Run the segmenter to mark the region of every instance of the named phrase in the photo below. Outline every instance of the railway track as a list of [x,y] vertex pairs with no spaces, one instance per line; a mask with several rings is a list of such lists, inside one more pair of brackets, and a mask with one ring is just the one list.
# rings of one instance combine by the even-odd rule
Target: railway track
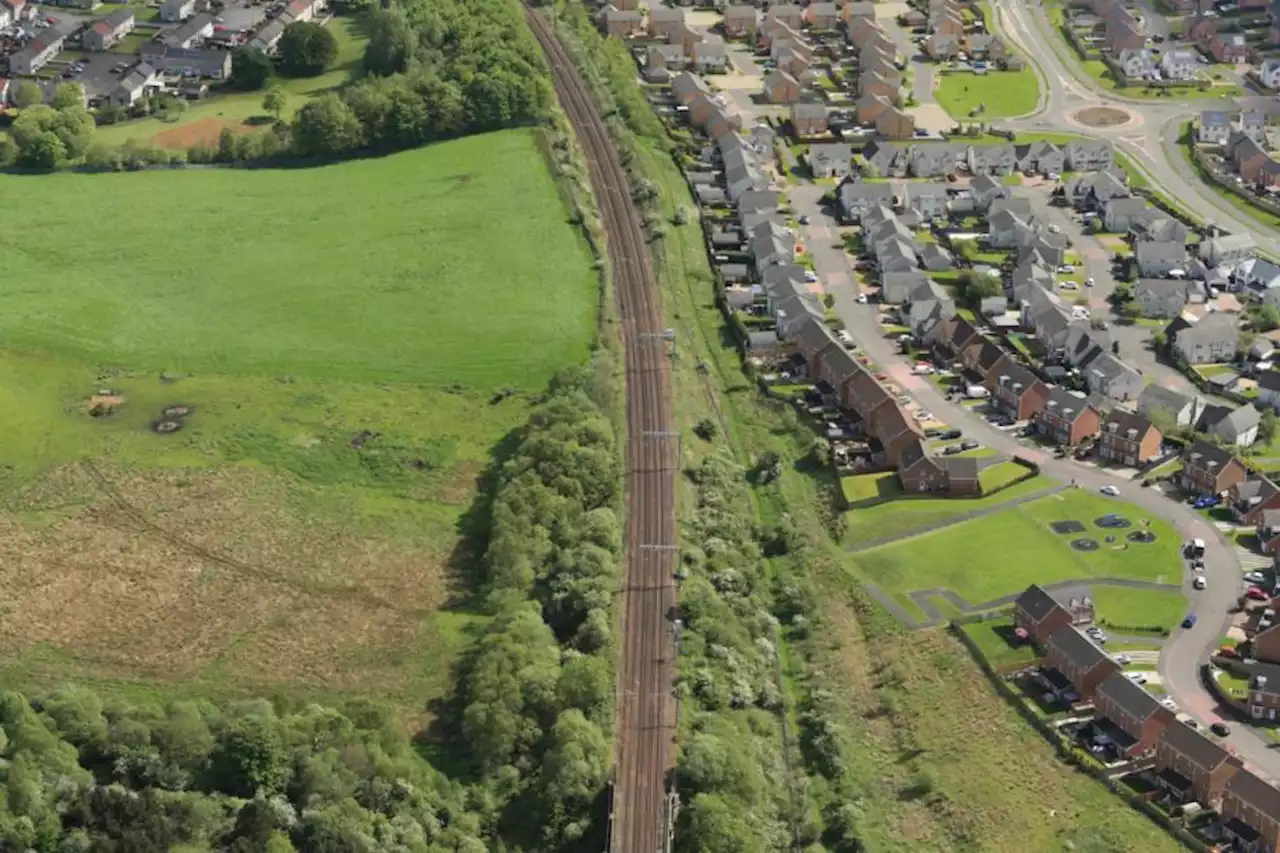
[[668,615],[675,602],[674,573],[676,562],[675,474],[678,464],[660,294],[642,224],[631,199],[629,183],[602,120],[578,72],[545,18],[527,6],[524,13],[551,66],[556,93],[583,148],[593,191],[600,206],[621,330],[626,380],[627,456],[626,580],[623,584],[622,648],[619,662],[615,746],[615,775],[609,843],[610,853],[657,853],[667,846],[667,781],[677,708],[671,688],[674,644]]

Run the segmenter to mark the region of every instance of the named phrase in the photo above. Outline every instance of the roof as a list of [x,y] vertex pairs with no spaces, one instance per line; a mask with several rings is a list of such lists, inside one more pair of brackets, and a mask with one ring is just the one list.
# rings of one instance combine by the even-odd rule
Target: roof
[[1200,113],[1200,121],[1202,126],[1212,126],[1229,127],[1231,122],[1229,113],[1224,111],[1210,110],[1205,110]]
[[1121,409],[1114,409],[1103,421],[1103,430],[1108,430],[1111,423],[1116,424],[1116,431],[1125,435],[1130,429],[1135,430],[1139,437],[1145,435],[1147,431],[1154,428],[1153,424],[1144,416]]
[[214,22],[213,16],[206,13],[201,13],[193,16],[163,36],[166,42],[177,43],[189,40],[206,28],[211,27]]
[[1135,247],[1135,254],[1139,262],[1147,261],[1164,260],[1180,261],[1185,258],[1185,246],[1176,242],[1168,241],[1139,241]]
[[1140,412],[1150,417],[1154,411],[1165,411],[1171,416],[1175,416],[1190,404],[1191,399],[1178,392],[1160,385],[1153,384],[1145,387],[1137,399],[1137,407]]
[[1018,597],[1015,603],[1016,607],[1024,612],[1035,622],[1040,622],[1056,609],[1062,608],[1060,603],[1049,593],[1037,584],[1032,584]]
[[1239,233],[1220,236],[1211,240],[1210,243],[1211,248],[1216,251],[1226,251],[1244,249],[1251,249],[1255,247],[1255,243],[1251,234],[1247,233]]
[[1225,793],[1244,801],[1259,811],[1276,820],[1280,820],[1280,790],[1246,769],[1242,768],[1233,775],[1226,785]]
[[1102,649],[1078,629],[1074,627],[1064,627],[1051,634],[1047,642],[1049,646],[1058,650],[1066,658],[1087,671],[1091,670],[1101,664],[1108,662],[1114,663]]
[[757,10],[753,5],[730,5],[726,7],[725,13],[725,17],[730,19],[745,18],[753,20],[756,18]]
[[1212,444],[1202,439],[1196,439],[1184,453],[1184,458],[1187,463],[1199,468],[1204,468],[1211,465],[1217,470],[1221,470],[1236,461],[1234,455],[1229,451]]
[[152,66],[146,63],[141,63],[122,78],[116,87],[133,92],[145,85],[155,77],[156,71]]
[[[1013,386],[1018,385],[1022,386],[1016,393],[1026,392],[1041,381],[1027,368],[1011,359],[1007,359],[1000,368],[994,380],[996,385],[1005,384],[1013,391]],[[1001,380],[1007,377],[1007,381],[1002,384]]]
[[1186,725],[1169,726],[1162,732],[1160,740],[1201,768],[1212,770],[1232,757],[1228,752],[1212,740]]
[[1154,696],[1120,671],[1116,671],[1103,680],[1098,687],[1098,694],[1108,698],[1128,715],[1138,721],[1144,721],[1164,708]]
[[1233,343],[1238,337],[1238,315],[1219,312],[1213,312],[1205,315],[1192,325],[1175,333],[1175,341],[1218,341],[1229,338]]
[[899,471],[903,474],[907,474],[915,466],[922,463],[936,469],[938,468],[937,460],[928,454],[922,441],[917,439],[907,443],[903,448],[900,455]]
[[827,117],[827,109],[825,105],[819,103],[801,102],[792,105],[792,115],[796,118],[823,118]]
[[1060,386],[1050,386],[1046,406],[1046,411],[1052,411],[1062,417],[1067,417],[1061,413],[1070,411],[1073,416],[1072,421],[1079,417],[1082,412],[1089,406],[1088,400],[1077,396]]
[[126,8],[117,11],[95,22],[93,26],[93,30],[98,33],[104,35],[108,35],[128,23],[134,21],[134,13],[132,9]]

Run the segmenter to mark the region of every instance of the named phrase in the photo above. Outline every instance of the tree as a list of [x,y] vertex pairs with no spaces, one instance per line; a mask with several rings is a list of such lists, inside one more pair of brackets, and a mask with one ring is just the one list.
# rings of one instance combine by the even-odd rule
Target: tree
[[984,299],[1004,295],[1004,288],[1001,278],[997,275],[977,275],[971,277],[964,291],[966,298],[975,304]]
[[370,74],[385,76],[406,71],[414,55],[418,41],[402,8],[397,5],[391,8],[376,11],[369,17],[369,41],[364,51],[363,66]]
[[285,72],[297,76],[314,76],[321,73],[336,57],[338,48],[336,38],[330,30],[316,23],[299,21],[290,24],[285,28],[279,43],[280,66]]
[[54,91],[50,102],[51,106],[58,110],[62,110],[72,107],[83,107],[85,102],[84,90],[81,84],[73,82],[68,82],[57,85]]
[[29,138],[20,148],[19,164],[33,168],[53,170],[57,168],[67,160],[67,154],[65,146],[56,134],[48,131],[42,131]]
[[273,70],[271,60],[261,49],[244,47],[234,51],[232,55],[232,71],[229,82],[232,87],[244,91],[251,91],[263,88],[267,83]]
[[1258,432],[1258,440],[1264,444],[1269,445],[1275,440],[1277,434],[1278,420],[1275,411],[1269,406],[1262,411]]
[[[36,105],[23,110],[11,127],[11,134],[20,151],[20,161],[27,165],[38,165],[42,168],[53,168],[69,159],[74,160],[83,156],[90,146],[95,125],[92,117],[79,105],[58,110],[46,105]],[[61,147],[51,145],[46,134],[50,134],[59,141]],[[39,149],[33,152],[27,150],[34,145]]]
[[267,91],[264,96],[262,104],[264,109],[275,117],[276,121],[280,121],[281,115],[287,103],[287,97],[282,87],[273,85]]
[[1268,332],[1280,327],[1280,308],[1274,305],[1264,303],[1252,305],[1245,312],[1251,330],[1258,332]]
[[973,240],[961,240],[955,242],[953,245],[954,250],[965,260],[971,262],[976,258],[979,252],[978,244]]
[[551,743],[543,757],[540,778],[542,789],[539,796],[542,802],[541,814],[545,815],[544,834],[557,845],[581,839],[589,823],[589,807],[603,786],[609,763],[609,745],[599,727],[585,718],[580,710],[570,709],[560,714],[551,732]]
[[347,104],[334,94],[328,94],[306,104],[295,116],[293,124],[294,141],[299,153],[307,156],[330,157],[359,147],[362,135],[361,125]]
[[230,722],[219,735],[211,759],[210,773],[219,789],[233,796],[252,797],[258,792],[273,793],[282,789],[288,776],[288,758],[281,735],[279,721],[264,713],[249,713]]
[[15,86],[11,98],[16,107],[23,109],[43,102],[43,93],[38,84],[29,80],[21,80]]

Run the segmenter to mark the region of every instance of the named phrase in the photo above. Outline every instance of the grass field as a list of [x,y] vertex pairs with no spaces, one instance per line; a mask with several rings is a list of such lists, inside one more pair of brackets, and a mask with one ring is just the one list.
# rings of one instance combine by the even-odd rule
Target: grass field
[[[95,135],[97,140],[113,145],[123,144],[131,139],[174,148],[185,148],[198,142],[215,143],[224,126],[238,132],[250,132],[267,126],[273,118],[262,108],[263,92],[213,94],[208,100],[193,103],[175,122],[151,117],[98,128]],[[338,41],[339,51],[334,63],[324,74],[308,78],[280,78],[276,81],[287,95],[286,107],[281,116],[287,120],[310,99],[336,88],[360,74],[361,61],[367,40],[356,17],[335,17],[328,25]]]
[[[863,575],[910,607],[907,592],[937,587],[947,588],[975,604],[1020,591],[1032,582],[1049,583],[1079,578],[1116,577],[1177,583],[1179,579],[1178,540],[1173,530],[1161,520],[1152,520],[1150,529],[1158,537],[1152,544],[1125,544],[1122,530],[1115,543],[1105,543],[1104,536],[1113,533],[1094,526],[1093,520],[1110,512],[1136,514],[1130,506],[1081,491],[1067,491],[927,534],[859,553],[853,558]],[[1084,533],[1060,536],[1047,527],[1054,520],[1078,520],[1087,526]],[[1082,554],[1066,543],[1080,537],[1094,538],[1101,545],[1097,551]],[[1140,519],[1130,518],[1137,530]]]
[[[373,160],[306,171],[230,170],[2,179],[10,192],[41,192],[43,207],[8,222],[23,239],[11,247],[0,338],[0,451],[0,675],[17,684],[91,683],[109,692],[183,692],[217,697],[297,692],[316,698],[355,694],[396,700],[411,714],[448,685],[450,662],[482,619],[458,606],[457,577],[473,567],[466,534],[479,479],[554,370],[587,360],[598,296],[588,253],[575,234],[529,131],[510,131]],[[149,428],[165,406],[191,406],[181,431],[161,437]],[[113,415],[90,417],[90,397],[106,390],[123,399]],[[493,391],[509,387],[517,393],[495,402]]]
[[1194,602],[1189,603],[1181,593],[1172,591],[1138,590],[1114,587],[1096,586],[1091,589],[1099,617],[1106,625],[1119,626],[1174,628],[1190,610],[1194,610]]
[[971,499],[960,499],[936,496],[905,496],[870,507],[850,510],[846,513],[847,531],[844,542],[851,545],[881,539],[905,535],[913,531],[946,521],[967,513],[1003,503],[1018,497],[1055,486],[1055,481],[1046,477],[1036,477],[989,496]]
[[967,119],[974,108],[985,105],[980,117],[986,119],[1010,117],[1031,113],[1036,107],[1038,96],[1037,78],[1029,71],[1014,72],[995,71],[982,75],[958,73],[942,74],[934,93],[938,103],[955,119]]
[[1039,656],[1030,641],[1011,646],[1011,640],[1014,627],[1011,616],[999,619],[963,624],[960,629],[973,640],[990,664],[994,666],[1015,663],[1031,663]]
[[990,493],[1010,485],[1019,478],[1024,476],[1029,472],[1026,468],[1014,462],[1005,461],[985,469],[979,473],[979,482],[984,493]]
[[39,189],[43,202],[36,210],[0,212],[0,224],[23,237],[8,251],[8,286],[0,319],[0,338],[9,346],[142,370],[420,382],[493,389],[508,385],[538,388],[558,366],[585,359],[596,301],[588,251],[572,231],[529,131],[513,131],[452,142],[421,150],[314,170],[200,170],[93,176],[0,177],[0,192],[16,196]]

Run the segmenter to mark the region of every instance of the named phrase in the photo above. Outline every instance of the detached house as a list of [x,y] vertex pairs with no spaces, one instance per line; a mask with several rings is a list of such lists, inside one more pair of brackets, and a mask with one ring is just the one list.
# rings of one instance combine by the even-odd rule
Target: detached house
[[1239,336],[1237,315],[1218,312],[1213,312],[1205,315],[1193,324],[1187,325],[1177,320],[1170,325],[1168,335],[1171,340],[1173,349],[1189,364],[1208,364],[1226,362],[1234,359]]
[[758,24],[757,20],[758,10],[754,5],[729,5],[725,10],[723,25],[725,36],[731,38],[754,37]]
[[1202,255],[1208,263],[1212,265],[1234,264],[1256,257],[1256,246],[1251,235],[1247,233],[1218,236],[1208,241],[1207,251]]
[[1098,446],[1099,455],[1104,459],[1129,467],[1138,467],[1159,455],[1163,434],[1144,416],[1116,409],[1103,420]]
[[1050,636],[1058,630],[1074,626],[1092,624],[1096,616],[1094,604],[1085,587],[1073,588],[1052,593],[1033,583],[1015,600],[1013,616],[1015,627],[1024,630],[1036,645],[1043,647]]
[[651,38],[663,38],[673,41],[678,41],[685,28],[685,15],[683,9],[662,6],[654,4],[649,11],[648,26],[648,33]]
[[1203,397],[1188,397],[1159,385],[1152,384],[1144,388],[1137,400],[1137,411],[1152,421],[1171,422],[1173,426],[1186,427],[1197,422],[1204,407]]
[[1248,473],[1243,464],[1230,452],[1198,438],[1184,452],[1182,457],[1183,467],[1177,476],[1179,486],[1191,492],[1204,495],[1221,495],[1243,481]]
[[1168,725],[1160,735],[1156,744],[1156,783],[1178,804],[1196,802],[1207,808],[1217,808],[1220,804],[1227,782],[1243,767],[1241,762],[1212,740],[1187,725]]
[[1152,694],[1117,670],[1099,683],[1095,700],[1095,726],[1107,735],[1123,757],[1132,759],[1154,752],[1160,736],[1168,725],[1179,725],[1172,711],[1164,707]]
[[1260,538],[1262,531],[1261,515],[1266,511],[1280,509],[1280,488],[1268,477],[1255,473],[1228,490],[1228,504],[1238,524],[1258,526]]
[[1084,397],[1078,397],[1058,386],[1052,386],[1049,391],[1045,405],[1035,417],[1035,424],[1038,432],[1060,445],[1073,446],[1098,434],[1101,419],[1098,411]]
[[1173,241],[1161,242],[1146,240],[1135,243],[1134,253],[1139,269],[1139,273],[1142,277],[1157,279],[1166,277],[1173,269],[1185,269],[1186,259],[1185,244]]
[[808,161],[812,173],[815,178],[842,178],[850,174],[852,170],[852,151],[849,145],[844,143],[816,143],[809,146]]
[[1107,676],[1120,671],[1120,666],[1096,644],[1076,627],[1063,627],[1051,633],[1046,644],[1045,666],[1057,670],[1075,689],[1082,698],[1092,698],[1098,686]]
[[764,78],[764,91],[768,102],[776,104],[792,104],[800,99],[800,86],[795,77],[785,71],[775,69]]
[[600,13],[598,20],[601,28],[606,35],[616,38],[628,38],[638,34],[643,31],[644,23],[640,11],[619,9],[613,6],[608,6]]
[[1224,111],[1206,110],[1200,113],[1199,120],[1196,130],[1196,141],[1203,144],[1225,144],[1230,136],[1232,127],[1230,114]]
[[1140,306],[1144,317],[1157,318],[1175,318],[1181,313],[1188,301],[1189,282],[1184,279],[1161,279],[1141,278],[1135,285],[1133,290],[1135,303]]
[[1110,142],[1101,140],[1079,140],[1068,143],[1066,150],[1067,169],[1077,172],[1085,172],[1109,170],[1113,165],[1114,153]]

